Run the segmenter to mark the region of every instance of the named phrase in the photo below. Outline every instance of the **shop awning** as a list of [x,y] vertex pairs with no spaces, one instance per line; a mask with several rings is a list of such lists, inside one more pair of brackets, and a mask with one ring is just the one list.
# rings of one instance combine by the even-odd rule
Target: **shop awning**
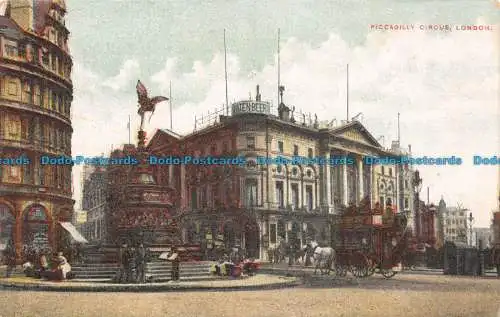
[[61,226],[70,233],[72,237],[76,242],[81,243],[88,243],[88,242],[78,231],[70,222],[60,222]]

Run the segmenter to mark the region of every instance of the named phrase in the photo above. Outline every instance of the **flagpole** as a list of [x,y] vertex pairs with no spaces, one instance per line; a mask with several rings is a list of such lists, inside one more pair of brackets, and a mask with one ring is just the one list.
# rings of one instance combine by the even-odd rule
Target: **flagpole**
[[173,125],[172,108],[172,83],[170,80],[169,91],[169,97],[170,115],[170,130],[173,131]]
[[129,131],[129,144],[131,144],[131,125],[130,127],[131,120],[131,116],[129,115],[128,129]]
[[281,84],[280,77],[280,28],[278,28],[278,33],[277,52],[277,72],[278,90],[278,107],[280,103],[280,88]]
[[224,28],[224,60],[225,64],[224,68],[225,74],[225,90],[226,108],[226,115],[229,116],[228,94],[228,85],[227,66],[227,56],[226,37],[226,31]]
[[400,145],[400,114],[398,111],[398,123],[397,121],[398,125],[398,145]]
[[347,64],[347,69],[346,92],[346,100],[347,120],[347,124],[349,121],[349,64]]

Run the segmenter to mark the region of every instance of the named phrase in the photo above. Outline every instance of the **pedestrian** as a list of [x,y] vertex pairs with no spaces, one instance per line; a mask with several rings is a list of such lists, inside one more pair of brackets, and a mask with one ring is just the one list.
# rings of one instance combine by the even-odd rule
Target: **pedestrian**
[[122,283],[126,281],[127,280],[128,264],[127,251],[128,247],[126,243],[123,243],[119,251],[119,257],[118,261],[120,266],[117,277],[116,278],[117,282]]
[[180,259],[177,248],[174,245],[171,249],[171,255],[168,259],[172,264],[171,277],[172,281],[178,281],[180,278],[179,273],[180,268],[179,267],[180,263]]
[[136,281],[139,283],[145,283],[145,279],[146,251],[142,242],[139,246],[136,250]]
[[5,257],[7,267],[6,272],[6,277],[9,278],[14,270],[16,266],[16,259],[15,248],[11,240],[10,239],[4,251],[4,259]]

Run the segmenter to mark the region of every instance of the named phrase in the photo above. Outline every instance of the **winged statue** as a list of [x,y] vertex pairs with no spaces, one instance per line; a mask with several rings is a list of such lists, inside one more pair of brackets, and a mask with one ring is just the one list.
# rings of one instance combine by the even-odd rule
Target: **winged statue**
[[136,86],[138,97],[138,107],[139,105],[138,113],[141,117],[141,121],[140,130],[143,130],[144,121],[144,117],[146,112],[151,112],[148,123],[150,121],[155,109],[157,103],[170,100],[166,97],[162,96],[148,97],[148,92],[146,88],[139,79]]

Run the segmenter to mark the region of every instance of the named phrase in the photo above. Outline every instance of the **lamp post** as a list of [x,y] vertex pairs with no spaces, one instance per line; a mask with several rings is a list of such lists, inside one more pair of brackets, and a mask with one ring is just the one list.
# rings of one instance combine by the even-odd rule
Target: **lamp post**
[[420,201],[419,194],[422,188],[422,180],[420,176],[420,174],[418,170],[416,170],[414,174],[413,182],[413,186],[416,200],[415,205],[416,230],[416,234],[417,240],[419,239],[420,235],[421,228],[420,209]]
[[471,211],[468,218],[469,222],[469,244],[472,245],[473,226],[474,218],[472,214],[472,212]]

